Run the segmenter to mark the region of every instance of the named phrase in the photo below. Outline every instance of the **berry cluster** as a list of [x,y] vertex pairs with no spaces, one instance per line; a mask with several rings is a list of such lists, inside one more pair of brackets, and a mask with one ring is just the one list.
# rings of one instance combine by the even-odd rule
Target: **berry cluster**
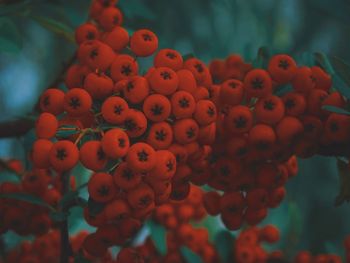
[[[3,198],[0,204],[0,217],[1,227],[0,232],[4,233],[11,230],[22,236],[33,235],[40,236],[47,233],[51,227],[55,227],[55,225],[49,216],[49,209],[45,207],[31,203],[11,198]],[[41,169],[35,169],[31,171],[25,171],[20,161],[16,160],[11,160],[6,163],[7,168],[18,174],[21,180],[20,183],[6,182],[0,184],[0,194],[7,195],[15,195],[28,194],[41,199],[53,208],[56,209],[60,200],[62,195],[61,190],[60,178],[52,175],[49,170]],[[75,188],[75,181],[71,180],[71,187]]]
[[217,130],[215,143],[211,144],[211,152],[205,154],[193,165],[195,171],[191,179],[193,183],[200,185],[207,184],[216,190],[226,192],[221,199],[217,193],[209,193],[205,199],[208,213],[216,215],[220,213],[225,224],[230,230],[239,229],[244,221],[252,225],[259,223],[267,214],[267,208],[276,207],[281,201],[285,194],[284,186],[288,178],[297,174],[297,167],[296,156],[306,158],[318,153],[319,149],[330,145],[350,142],[350,117],[325,110],[323,106],[345,107],[345,100],[340,93],[333,90],[331,77],[321,68],[317,66],[309,67],[302,66],[298,67],[295,61],[290,56],[282,54],[271,57],[266,70],[261,68],[253,68],[251,64],[246,63],[237,55],[231,55],[225,61],[215,60],[209,66],[215,84],[210,87],[210,97],[217,109],[218,113],[216,125]]
[[[22,242],[19,246],[7,253],[5,262],[10,263],[48,263],[46,262],[54,263],[58,263],[60,254],[60,233],[57,231],[52,231],[42,236],[38,237],[31,242],[27,241]],[[70,237],[71,246],[73,254],[78,254],[81,248],[83,241],[88,234],[87,232],[83,231]],[[103,262],[104,263],[113,263],[112,257],[109,253],[103,258],[101,258],[101,261],[90,261],[93,263]],[[75,262],[72,256],[70,262]]]
[[260,228],[256,227],[252,227],[242,231],[239,235],[234,245],[233,251],[235,259],[237,263],[246,263],[265,262],[269,259],[273,259],[282,258],[282,254],[280,251],[268,252],[263,248],[263,243],[267,243],[272,244],[277,242],[280,238],[280,234],[278,229],[273,225],[267,225]]
[[321,254],[313,256],[309,251],[300,251],[295,257],[293,263],[321,263],[325,262],[334,263],[341,263],[343,262],[340,256],[333,254]]
[[114,6],[117,1],[96,1],[91,6],[91,21],[78,27],[75,35],[78,46],[77,57],[78,63],[73,65],[68,69],[65,80],[68,92],[53,88],[47,89],[40,98],[40,107],[42,111],[36,123],[36,133],[38,140],[33,144],[32,159],[36,168],[45,169],[52,169],[60,173],[67,173],[80,162],[88,169],[95,171],[87,183],[91,202],[103,208],[93,212],[89,208],[85,208],[85,219],[89,224],[98,228],[97,232],[88,236],[84,243],[84,249],[94,256],[103,256],[109,246],[122,244],[137,231],[146,217],[150,215],[154,208],[170,200],[183,200],[190,192],[189,176],[192,170],[187,165],[204,152],[208,152],[209,145],[215,138],[216,106],[209,99],[208,87],[212,84],[210,72],[204,63],[194,57],[184,61],[180,53],[171,49],[162,49],[154,55],[154,65],[143,76],[139,72],[138,58],[150,56],[155,53],[158,47],[158,37],[148,29],[138,30],[131,35],[122,27],[123,16],[119,9]]

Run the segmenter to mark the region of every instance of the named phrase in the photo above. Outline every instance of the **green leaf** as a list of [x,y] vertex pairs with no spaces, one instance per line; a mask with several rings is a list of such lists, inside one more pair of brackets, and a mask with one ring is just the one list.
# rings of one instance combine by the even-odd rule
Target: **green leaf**
[[322,109],[332,112],[340,114],[350,115],[350,112],[341,108],[335,106],[329,105],[324,105],[322,108]]
[[71,28],[67,25],[55,20],[42,16],[31,16],[31,18],[45,28],[63,37],[67,40],[73,43],[75,42],[74,33],[73,29]]
[[317,53],[314,53],[314,58],[316,62],[330,74],[332,75],[335,74],[335,71],[327,56],[323,53],[319,52],[315,52]]
[[28,194],[22,193],[13,193],[9,194],[0,194],[0,198],[5,198],[18,200],[30,203],[44,207],[45,207],[51,210],[51,211],[55,211],[55,209],[51,206],[45,202],[40,198],[36,196]]
[[223,230],[219,232],[218,232],[215,237],[215,246],[220,256],[221,262],[226,263],[232,263],[233,261],[233,256],[232,252],[234,246],[235,238],[229,231]]
[[349,164],[340,160],[337,160],[338,174],[340,183],[339,186],[339,193],[334,202],[334,206],[339,206],[343,204],[345,201],[348,202],[350,201],[350,175],[348,165]]
[[203,263],[202,259],[196,254],[193,251],[186,247],[182,246],[180,249],[180,251],[183,257],[184,257],[186,262],[191,263]]
[[341,59],[336,57],[331,57],[329,58],[330,62],[328,62],[332,65],[335,71],[345,82],[349,87],[350,85],[350,65]]
[[166,255],[167,251],[166,231],[166,229],[162,226],[158,224],[151,220],[150,219],[147,223],[147,225],[150,231],[150,236],[154,243],[155,247],[156,247],[158,252],[162,255]]
[[349,87],[338,75],[334,74],[333,76],[332,74],[332,79],[334,88],[338,91],[344,96],[348,99],[350,99],[350,89]]
[[4,4],[0,4],[0,16],[4,16],[5,15],[14,13],[19,11],[23,9],[28,6],[31,2],[31,0],[26,0],[22,1],[18,1],[18,3]]
[[20,33],[17,27],[13,21],[11,19],[7,18],[0,18],[0,52],[14,53],[18,53],[22,48],[22,38]]

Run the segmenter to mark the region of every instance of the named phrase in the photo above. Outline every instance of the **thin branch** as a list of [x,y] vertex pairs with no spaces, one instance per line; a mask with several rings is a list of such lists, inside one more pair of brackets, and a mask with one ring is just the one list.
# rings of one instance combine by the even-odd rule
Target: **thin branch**
[[20,137],[24,135],[30,130],[34,127],[35,122],[34,120],[26,119],[19,119],[17,120],[7,121],[0,123],[0,138]]

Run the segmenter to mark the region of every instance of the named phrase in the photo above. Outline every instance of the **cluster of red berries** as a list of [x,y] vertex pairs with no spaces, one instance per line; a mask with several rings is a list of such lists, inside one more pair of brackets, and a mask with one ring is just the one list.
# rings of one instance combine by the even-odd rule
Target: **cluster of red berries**
[[261,228],[255,227],[251,227],[242,231],[241,231],[234,244],[233,252],[235,259],[237,263],[248,263],[267,262],[271,259],[278,259],[282,258],[282,254],[280,251],[268,252],[264,249],[263,243],[273,244],[277,242],[280,238],[280,234],[278,229],[273,225],[267,225]]
[[[33,235],[39,236],[47,233],[55,225],[49,216],[49,208],[23,201],[11,198],[3,198],[0,204],[0,218],[1,226],[0,233],[4,233],[11,230],[22,236]],[[62,196],[60,180],[58,176],[53,176],[49,170],[41,169],[35,169],[31,171],[26,171],[24,170],[21,162],[17,160],[11,160],[7,162],[7,168],[18,174],[21,180],[19,183],[9,182],[0,183],[0,194],[6,195],[27,194],[34,196],[41,199],[53,208],[56,209]],[[75,188],[75,182],[74,179],[71,183],[71,187]]]
[[216,249],[208,240],[208,231],[204,228],[195,228],[189,224],[184,224],[177,230],[180,232],[167,232],[167,251],[166,255],[161,255],[150,238],[147,238],[143,244],[134,248],[126,248],[121,250],[118,255],[119,262],[141,263],[166,262],[174,262],[185,263],[187,262],[181,253],[180,247],[187,247],[199,255],[203,262],[210,263],[220,262]]
[[53,88],[47,89],[40,98],[40,107],[42,111],[36,123],[36,134],[38,138],[33,145],[32,158],[35,168],[52,169],[60,173],[69,172],[79,161],[88,169],[95,171],[87,183],[91,202],[103,207],[97,212],[92,212],[89,208],[85,208],[85,219],[89,224],[98,228],[97,232],[88,236],[84,243],[85,250],[94,256],[102,256],[111,245],[122,245],[141,226],[142,222],[155,208],[171,199],[180,200],[186,198],[190,190],[189,177],[191,170],[187,164],[209,149],[206,145],[215,140],[216,108],[213,102],[209,100],[208,88],[212,83],[210,72],[204,63],[194,57],[185,61],[179,52],[169,49],[162,49],[154,55],[154,66],[149,69],[145,75],[140,75],[137,58],[150,56],[156,52],[158,47],[158,37],[148,29],[138,30],[131,35],[122,27],[123,15],[115,5],[117,1],[103,1],[95,0],[91,8],[91,21],[78,27],[76,31],[76,41],[79,46],[77,53],[78,63],[73,65],[68,69],[65,80],[68,92]]
[[[58,263],[59,261],[61,251],[60,248],[60,235],[59,231],[55,230],[48,233],[37,238],[30,242],[26,241],[23,242],[17,247],[8,252],[4,262],[9,263]],[[73,254],[78,254],[84,240],[88,233],[83,231],[70,237],[70,241]],[[93,263],[113,263],[112,256],[111,254],[107,254],[101,261],[90,261]],[[74,261],[73,257],[71,257],[69,262],[73,263]]]
[[253,68],[251,64],[246,63],[237,55],[231,55],[225,61],[215,60],[209,66],[215,84],[210,87],[210,97],[217,109],[218,113],[216,125],[217,130],[215,143],[211,144],[212,148],[202,154],[196,161],[192,162],[193,172],[191,179],[193,183],[200,185],[207,184],[216,190],[225,191],[222,198],[215,192],[209,193],[205,199],[208,213],[216,215],[220,212],[225,225],[231,230],[239,228],[244,221],[252,225],[259,223],[267,214],[267,208],[276,207],[281,201],[285,194],[284,186],[288,178],[295,175],[297,171],[296,156],[304,158],[309,157],[317,153],[320,148],[335,144],[350,142],[350,116],[333,113],[322,108],[326,106],[333,106],[341,108],[345,107],[345,100],[341,94],[332,89],[332,79],[323,69],[317,66],[309,67],[302,66],[298,67],[295,61],[290,56],[282,54],[274,56],[270,59],[266,70],[261,68]]
[[[313,256],[309,251],[300,251],[295,257],[293,263],[341,263],[343,262],[340,256],[333,254],[321,254]],[[345,261],[348,262],[350,261]]]

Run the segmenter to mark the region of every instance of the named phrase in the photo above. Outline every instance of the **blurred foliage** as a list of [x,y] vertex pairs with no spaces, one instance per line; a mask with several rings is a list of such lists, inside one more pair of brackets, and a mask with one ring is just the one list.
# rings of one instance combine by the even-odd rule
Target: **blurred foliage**
[[[307,65],[318,63],[324,66],[331,73],[335,73],[335,86],[349,98],[350,74],[350,52],[348,46],[350,38],[350,2],[346,0],[230,0],[120,0],[120,7],[124,14],[126,28],[131,32],[139,28],[151,28],[159,37],[161,47],[175,48],[184,54],[193,54],[207,62],[216,57],[223,58],[232,53],[238,53],[258,67],[264,67],[270,54],[281,52],[289,53]],[[0,102],[1,120],[10,119],[15,116],[24,115],[31,112],[41,91],[50,85],[74,51],[75,46],[72,42],[75,27],[87,19],[89,0],[0,0]],[[315,253],[331,252],[342,253],[341,243],[346,234],[350,232],[349,218],[350,212],[346,205],[335,208],[332,201],[338,195],[339,181],[336,158],[315,157],[308,160],[300,160],[300,174],[288,183],[288,199],[278,208],[270,211],[268,218],[263,223],[275,223],[282,230],[282,240],[278,246],[293,256],[296,250],[308,249]],[[24,160],[33,140],[33,132],[20,139],[4,139],[0,141],[0,157],[15,157]],[[208,228],[211,239],[220,245],[220,254],[227,259],[227,252],[234,241],[234,234],[224,231],[217,218],[209,218],[202,224]],[[82,221],[82,208],[78,207],[69,211],[70,229],[74,233],[83,228],[94,230]],[[151,222],[147,227],[157,246],[164,244],[164,231]],[[79,186],[86,183],[89,172],[78,167],[74,172]],[[10,248],[20,239],[11,233],[5,236],[5,242]],[[82,188],[79,193],[70,193],[71,198],[81,197],[87,199],[86,189]],[[16,180],[15,176],[7,172],[1,174],[1,180],[7,179]],[[141,59],[140,64],[144,67],[151,63],[151,59]],[[194,256],[184,248],[183,253],[188,259]],[[161,252],[165,247],[157,247]],[[345,178],[340,174],[341,181]]]

